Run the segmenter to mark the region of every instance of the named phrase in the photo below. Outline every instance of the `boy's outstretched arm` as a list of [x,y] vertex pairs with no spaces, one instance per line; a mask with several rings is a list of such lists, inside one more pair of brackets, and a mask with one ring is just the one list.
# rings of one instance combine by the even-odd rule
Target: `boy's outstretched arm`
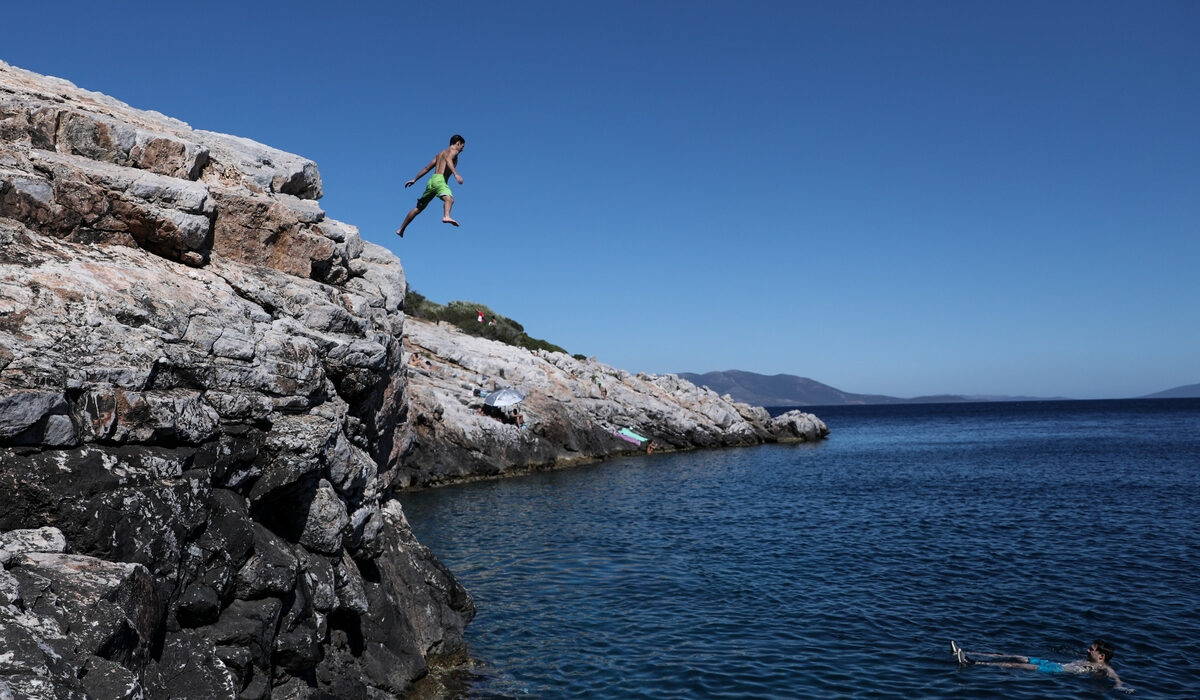
[[447,158],[447,166],[450,171],[454,176],[457,182],[461,185],[464,181],[460,174],[457,172],[455,163],[453,158]]
[[[404,187],[407,188],[413,185],[418,180],[428,172],[435,167],[436,161],[436,157],[428,163],[414,178],[405,183]],[[461,177],[460,179],[460,185],[461,183]]]

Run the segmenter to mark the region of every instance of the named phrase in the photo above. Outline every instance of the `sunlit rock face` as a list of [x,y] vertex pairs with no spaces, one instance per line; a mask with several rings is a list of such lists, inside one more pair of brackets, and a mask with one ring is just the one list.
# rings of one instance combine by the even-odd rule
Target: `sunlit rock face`
[[[413,487],[553,468],[627,453],[752,445],[767,442],[805,442],[823,439],[830,431],[818,417],[797,410],[772,419],[764,408],[745,405],[674,375],[632,374],[591,359],[580,359],[563,353],[527,350],[463,333],[453,326],[408,319],[403,340],[409,360],[410,433],[412,442],[395,483]],[[487,394],[504,387],[516,388],[525,398],[515,405],[495,411],[486,405]],[[623,428],[646,441],[622,437]]]
[[328,219],[318,204],[322,183],[315,163],[244,139],[192,129],[182,122],[0,63],[0,489],[0,650],[0,697],[307,697],[388,697],[404,692],[435,657],[458,653],[474,607],[468,594],[413,536],[392,492],[406,444],[406,383],[402,352],[404,273],[394,255],[363,241],[354,226]]

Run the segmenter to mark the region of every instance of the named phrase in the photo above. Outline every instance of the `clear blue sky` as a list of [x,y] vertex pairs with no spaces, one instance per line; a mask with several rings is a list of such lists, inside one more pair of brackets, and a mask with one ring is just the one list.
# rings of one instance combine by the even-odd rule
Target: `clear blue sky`
[[[325,184],[325,211],[400,256],[413,288],[434,300],[472,299],[523,323],[530,334],[634,372],[737,370],[805,375],[848,391],[910,396],[933,393],[1018,394],[1096,398],[1139,395],[1200,381],[1200,1],[1008,1],[688,2],[680,1],[218,2],[9,3],[4,10],[0,59],[184,120],[194,127],[243,136],[316,160]],[[401,187],[457,132],[467,137],[454,211],[462,228],[444,226],[431,207],[399,241],[393,233],[420,190]]]

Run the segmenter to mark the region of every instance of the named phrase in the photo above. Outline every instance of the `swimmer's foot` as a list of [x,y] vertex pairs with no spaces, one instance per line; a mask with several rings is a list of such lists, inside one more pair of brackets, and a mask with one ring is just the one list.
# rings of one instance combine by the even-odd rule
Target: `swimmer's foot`
[[950,644],[952,653],[956,658],[959,664],[965,665],[971,663],[966,657],[964,651],[956,645],[956,643],[952,640]]
[[396,234],[403,239],[404,235],[404,230],[403,228],[396,230]]
[[443,217],[443,223],[447,223],[457,227],[459,226],[459,223],[453,219],[449,217]]

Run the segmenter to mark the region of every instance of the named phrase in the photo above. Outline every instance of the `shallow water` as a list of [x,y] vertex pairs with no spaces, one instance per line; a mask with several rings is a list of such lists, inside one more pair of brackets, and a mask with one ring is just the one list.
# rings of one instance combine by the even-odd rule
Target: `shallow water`
[[950,638],[969,650],[1010,652],[1064,661],[1080,657],[1091,638],[1104,636],[1118,648],[1113,665],[1138,697],[1198,698],[1200,688],[1200,400],[829,407],[815,411],[833,430],[825,443],[637,457],[582,468],[407,494],[401,498],[417,536],[451,567],[475,597],[480,613],[467,632],[475,668],[465,697],[628,698],[965,697],[1066,698],[1122,696],[1106,679],[957,665],[949,654]]

